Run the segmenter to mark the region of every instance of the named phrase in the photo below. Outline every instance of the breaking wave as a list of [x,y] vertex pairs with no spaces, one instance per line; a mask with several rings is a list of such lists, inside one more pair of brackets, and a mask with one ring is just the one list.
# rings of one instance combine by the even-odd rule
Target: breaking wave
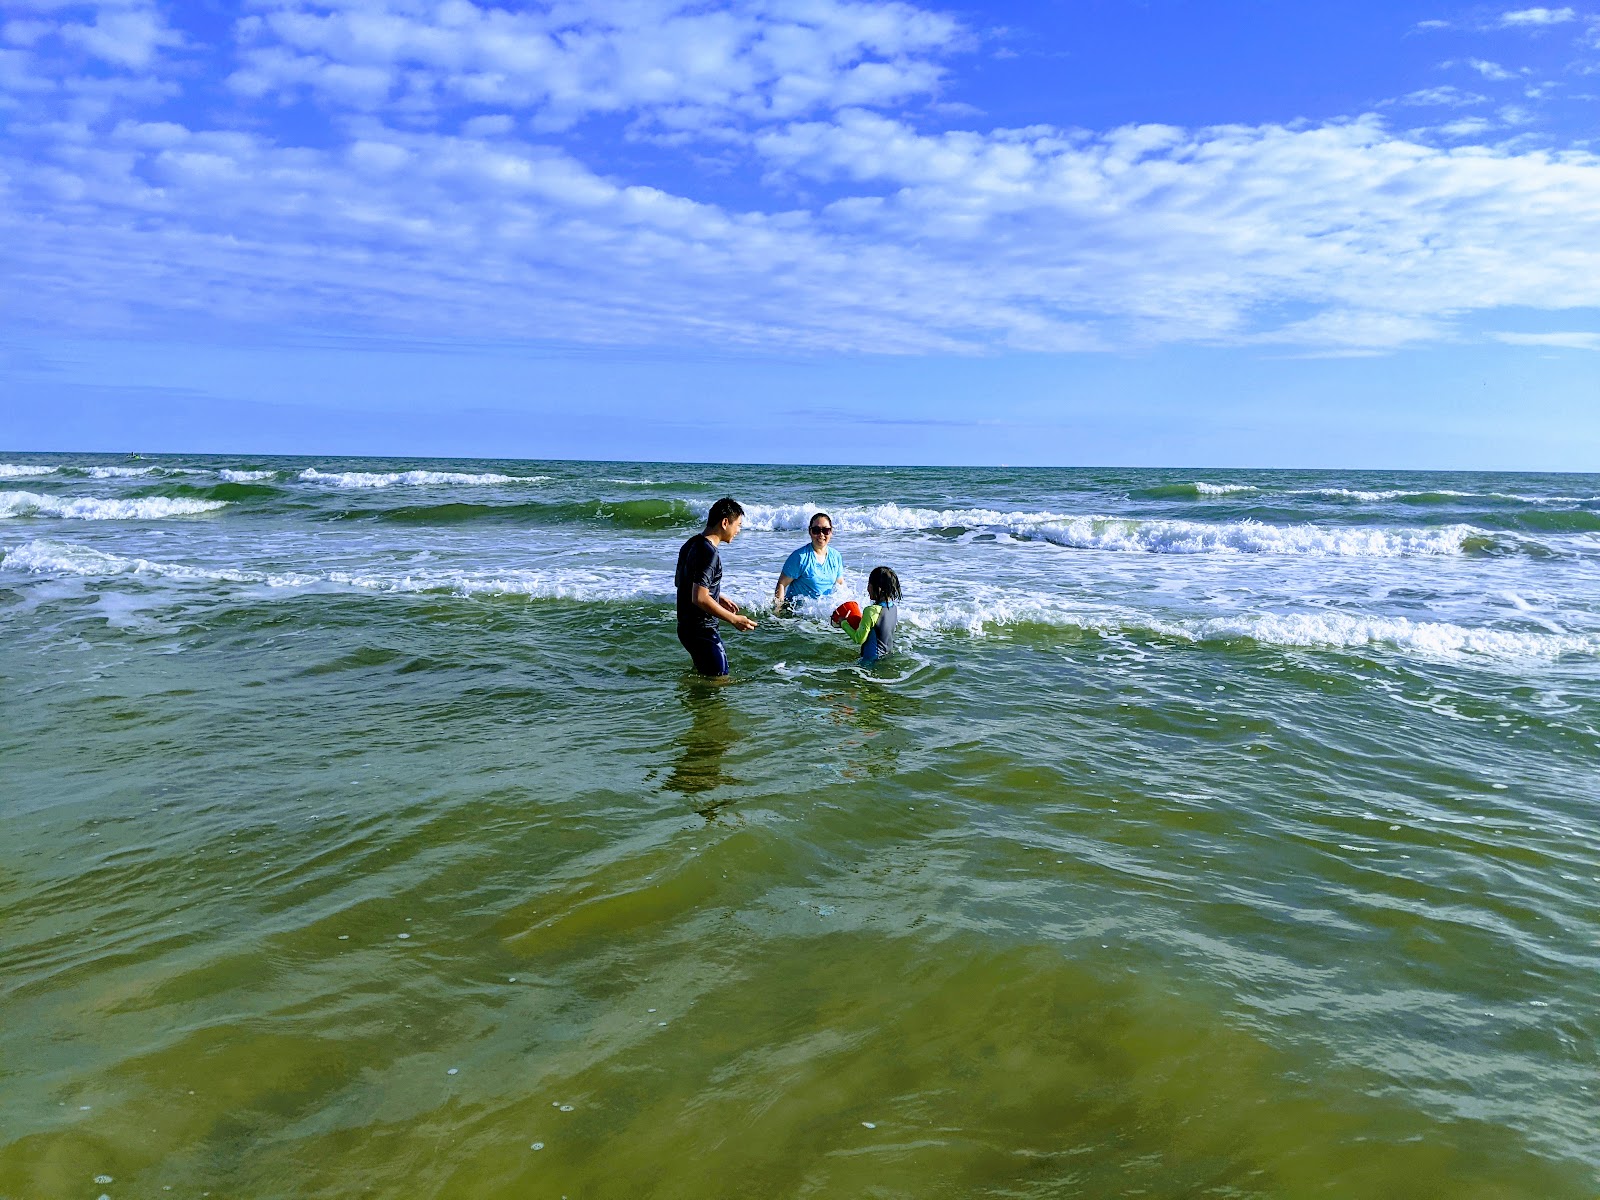
[[1390,557],[1413,555],[1442,555],[1489,551],[1499,545],[1493,533],[1462,524],[1426,529],[1339,528],[1302,524],[1283,526],[1247,521],[1215,525],[1183,521],[1145,521],[1099,517],[1083,517],[1012,530],[1015,536],[1039,538],[1064,547],[1164,554],[1257,554]]
[[42,476],[56,473],[59,468],[55,466],[0,463],[0,479],[32,477]]
[[1504,661],[1553,660],[1568,656],[1600,656],[1600,637],[1569,633],[1471,627],[1448,622],[1334,612],[1288,614],[1251,613],[1209,618],[1165,618],[1125,611],[1089,612],[1074,610],[1047,596],[997,597],[983,602],[965,600],[925,607],[907,605],[902,618],[908,625],[935,630],[957,630],[979,635],[994,631],[1026,628],[1073,629],[1110,636],[1152,636],[1196,643],[1247,642],[1263,646],[1316,649],[1390,648],[1437,658]]
[[296,477],[301,481],[348,489],[377,489],[400,486],[528,484],[547,482],[550,476],[513,476],[490,473],[476,474],[419,470],[380,473],[368,472],[325,472],[308,467]]
[[35,516],[90,520],[122,520],[155,519],[203,514],[226,507],[226,501],[162,497],[146,497],[134,499],[114,499],[57,497],[22,491],[0,492],[0,519]]
[[[1213,617],[1153,614],[1122,608],[1085,610],[1078,601],[1049,594],[996,594],[904,603],[901,618],[908,629],[981,635],[1029,630],[1077,630],[1104,636],[1315,649],[1383,648],[1466,662],[1551,661],[1571,656],[1600,657],[1600,637],[1563,631],[1473,627],[1449,622],[1332,611],[1304,613],[1255,612]],[[392,594],[440,594],[464,597],[503,596],[564,600],[671,603],[672,581],[670,571],[599,567],[444,569],[393,572],[315,568],[274,572],[226,566],[201,566],[122,556],[67,542],[39,538],[5,551],[0,568],[33,573],[100,578],[127,576],[184,583],[229,583],[302,592],[330,589]],[[826,620],[821,602],[811,619]]]
[[[987,509],[927,509],[890,504],[832,510],[835,527],[844,532],[898,531],[949,532],[988,529],[1023,539],[1047,541],[1068,548],[1171,554],[1285,554],[1396,557],[1404,555],[1473,553],[1505,548],[1493,532],[1462,524],[1416,529],[1350,528],[1306,524],[1276,525],[1250,520],[1215,524],[1189,521],[1080,516],[1047,511],[1003,511]],[[746,528],[761,530],[802,530],[814,507],[810,505],[750,506],[746,510]]]
[[463,596],[508,595],[535,598],[597,600],[671,599],[671,572],[623,569],[503,569],[495,571],[440,570],[397,573],[320,569],[274,572],[227,567],[208,567],[121,556],[70,543],[39,538],[4,552],[0,567],[37,573],[101,578],[125,575],[178,581],[252,584],[278,589],[352,588],[385,593],[437,593]]

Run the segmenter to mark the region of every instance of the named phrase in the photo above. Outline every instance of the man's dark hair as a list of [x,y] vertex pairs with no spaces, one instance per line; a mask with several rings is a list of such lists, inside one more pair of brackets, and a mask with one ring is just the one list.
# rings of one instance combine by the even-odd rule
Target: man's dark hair
[[715,502],[711,507],[706,524],[708,530],[719,527],[724,520],[729,520],[743,515],[744,511],[741,505],[732,497],[723,497]]
[[899,600],[901,596],[901,585],[895,570],[886,566],[878,566],[871,571],[868,581],[869,597],[875,601]]

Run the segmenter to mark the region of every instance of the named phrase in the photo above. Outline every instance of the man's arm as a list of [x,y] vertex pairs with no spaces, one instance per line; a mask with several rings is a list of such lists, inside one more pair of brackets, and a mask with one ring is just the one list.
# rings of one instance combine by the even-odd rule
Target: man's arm
[[728,622],[737,628],[746,631],[756,628],[756,622],[740,613],[736,606],[726,600],[712,596],[708,587],[700,583],[694,589],[694,604],[709,615]]

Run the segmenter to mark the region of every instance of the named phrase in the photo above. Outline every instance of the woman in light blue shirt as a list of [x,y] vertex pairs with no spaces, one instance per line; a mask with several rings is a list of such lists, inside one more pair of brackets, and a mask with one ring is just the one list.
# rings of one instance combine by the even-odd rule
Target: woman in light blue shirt
[[774,592],[774,608],[780,608],[787,602],[828,596],[838,584],[844,571],[841,556],[830,544],[834,524],[828,514],[819,512],[812,516],[808,525],[810,543],[795,550],[786,559]]

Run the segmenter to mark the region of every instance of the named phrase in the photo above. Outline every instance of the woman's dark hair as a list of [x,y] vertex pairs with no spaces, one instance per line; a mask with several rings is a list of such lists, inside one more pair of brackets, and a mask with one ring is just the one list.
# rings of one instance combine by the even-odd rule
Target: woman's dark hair
[[711,507],[706,524],[708,530],[718,527],[725,520],[729,520],[744,515],[744,511],[741,505],[730,496],[717,500]]
[[807,532],[809,532],[810,526],[814,525],[820,519],[826,519],[831,529],[833,525],[833,521],[830,514],[823,512],[816,512],[810,518],[807,525]]
[[871,599],[878,602],[889,600],[899,600],[901,596],[901,586],[897,574],[892,568],[885,566],[877,566],[871,572],[868,579],[867,590]]

